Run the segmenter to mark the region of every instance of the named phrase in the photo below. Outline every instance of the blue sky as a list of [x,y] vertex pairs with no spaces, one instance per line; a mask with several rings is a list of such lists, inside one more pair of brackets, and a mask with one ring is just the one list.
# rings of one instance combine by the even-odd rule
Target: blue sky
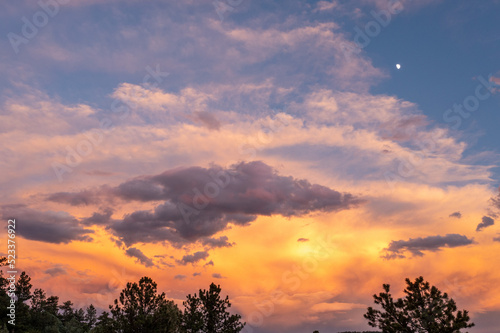
[[[22,265],[45,290],[84,307],[91,298],[100,311],[106,309],[127,281],[149,275],[158,281],[159,288],[181,305],[184,296],[217,280],[255,332],[300,332],[306,330],[368,330],[362,314],[383,283],[390,283],[401,294],[404,278],[423,276],[454,297],[460,306],[469,309],[477,326],[470,333],[492,332],[500,309],[499,273],[491,270],[491,262],[498,262],[500,160],[499,156],[500,86],[499,1],[404,0],[310,1],[219,0],[219,14],[211,0],[159,1],[117,0],[47,0],[47,11],[34,1],[6,2],[0,14],[0,138],[1,168],[0,215],[18,218],[25,257]],[[200,208],[194,225],[186,222],[182,204]],[[237,181],[226,186],[212,179],[214,174],[234,174]],[[327,260],[317,258],[317,243],[327,249]],[[275,291],[285,292],[282,301],[271,300]],[[316,263],[306,275],[296,269]],[[494,223],[477,228],[485,219]],[[272,312],[261,310],[272,302]]]
[[[438,124],[446,126],[450,124],[443,119],[443,113],[457,103],[462,103],[467,96],[473,94],[478,83],[477,76],[487,77],[495,74],[497,58],[500,51],[494,27],[498,25],[497,19],[499,12],[498,2],[484,2],[478,4],[462,1],[453,3],[441,2],[411,14],[396,16],[391,24],[364,49],[377,67],[387,68],[392,74],[390,79],[373,88],[373,92],[378,93],[393,94],[418,104],[423,112]],[[477,151],[492,150],[496,151],[498,142],[497,133],[499,98],[497,94],[481,102],[479,108],[470,118],[464,119],[459,129],[465,132],[466,140],[472,144],[470,155]],[[396,71],[393,64],[400,62],[404,65],[401,71]]]

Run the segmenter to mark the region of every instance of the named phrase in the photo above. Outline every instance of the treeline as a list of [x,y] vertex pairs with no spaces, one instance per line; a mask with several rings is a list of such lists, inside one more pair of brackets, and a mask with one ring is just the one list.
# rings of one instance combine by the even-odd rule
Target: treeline
[[[84,309],[75,309],[71,300],[59,304],[59,296],[49,296],[41,289],[32,290],[31,279],[24,271],[14,284],[15,288],[14,295],[10,294],[10,281],[0,273],[0,298],[1,332],[46,333],[181,333],[208,332],[235,333],[242,331],[245,324],[241,322],[241,316],[229,313],[227,308],[231,307],[228,297],[220,298],[221,287],[212,283],[208,290],[201,290],[193,295],[188,295],[182,311],[172,300],[166,299],[165,293],[158,293],[156,284],[150,277],[142,277],[138,283],[128,283],[126,287],[109,307],[110,311],[97,316],[96,308],[92,304]],[[15,318],[11,313],[9,307],[12,295],[15,299]]]
[[[33,333],[211,333],[239,333],[246,324],[241,322],[241,316],[227,311],[231,306],[228,297],[220,298],[221,287],[212,283],[208,290],[201,290],[193,295],[189,294],[184,302],[182,311],[172,300],[167,299],[165,293],[158,293],[156,284],[150,277],[142,277],[138,283],[128,283],[107,311],[97,316],[96,308],[92,305],[85,308],[75,309],[71,300],[59,304],[58,296],[49,296],[41,289],[32,290],[31,278],[23,271],[16,281],[7,277],[0,271],[0,312],[1,322],[0,333],[12,332]],[[427,282],[421,276],[413,281],[406,279],[405,297],[394,300],[390,292],[390,285],[384,283],[382,292],[373,296],[377,308],[369,307],[364,315],[371,327],[380,329],[384,332],[433,333],[460,333],[462,329],[473,327],[467,310],[458,310],[455,301]],[[6,258],[0,256],[0,267],[6,263]],[[366,331],[362,333],[378,333],[371,331]]]

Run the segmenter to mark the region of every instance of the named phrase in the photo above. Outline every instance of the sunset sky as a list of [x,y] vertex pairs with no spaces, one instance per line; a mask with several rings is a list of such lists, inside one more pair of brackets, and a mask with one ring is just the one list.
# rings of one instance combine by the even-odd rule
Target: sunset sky
[[[180,307],[186,295],[216,282],[230,298],[234,311],[242,315],[248,333],[370,330],[363,315],[384,283],[391,284],[394,296],[401,297],[405,278],[423,277],[456,300],[460,309],[468,309],[476,326],[469,333],[496,333],[500,324],[500,192],[500,36],[500,1],[412,0],[303,1],[295,0],[184,0],[180,1],[98,0],[3,1],[0,12],[0,167],[0,215],[6,228],[8,218],[16,218],[18,268],[30,274],[34,286],[83,308],[91,303],[105,311],[127,283],[149,275]],[[7,253],[7,233],[2,232],[0,256]]]

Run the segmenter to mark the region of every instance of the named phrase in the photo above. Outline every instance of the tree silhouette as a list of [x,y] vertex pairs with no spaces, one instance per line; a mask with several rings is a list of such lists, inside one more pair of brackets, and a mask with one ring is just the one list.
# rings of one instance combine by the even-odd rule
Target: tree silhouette
[[120,332],[127,333],[138,333],[175,332],[178,326],[178,322],[180,317],[180,311],[174,303],[165,299],[165,293],[157,294],[157,285],[150,277],[144,277],[140,279],[139,284],[135,283],[127,283],[127,287],[121,291],[119,299],[115,299],[114,306],[109,306],[117,327]]
[[95,326],[92,330],[92,333],[107,333],[116,332],[115,327],[115,321],[110,317],[108,312],[104,311],[97,319],[97,322]]
[[89,307],[87,307],[85,315],[85,322],[87,330],[88,331],[90,331],[95,325],[97,321],[97,311],[95,307],[94,307],[91,303]]
[[185,309],[182,318],[182,328],[187,333],[196,333],[200,332],[213,333],[236,333],[242,330],[245,324],[240,322],[241,316],[237,315],[231,315],[227,310],[231,305],[227,295],[225,299],[221,299],[220,294],[221,290],[220,286],[212,283],[208,291],[199,289],[199,295],[188,295],[187,299],[184,303]]
[[[74,309],[73,302],[69,300],[59,305],[59,296],[48,297],[43,289],[37,288],[32,292],[31,278],[24,271],[15,283],[16,315],[16,326],[6,323],[9,319],[6,311],[11,299],[8,293],[10,281],[5,278],[0,269],[0,314],[2,314],[0,333],[11,332],[36,333],[185,333],[189,332],[204,333],[239,333],[245,325],[239,321],[242,316],[230,314],[227,310],[231,305],[227,296],[224,300],[220,296],[221,288],[212,283],[209,290],[201,290],[193,296],[189,295],[184,303],[185,307],[183,314],[172,300],[167,300],[165,294],[157,292],[157,284],[149,277],[140,278],[139,283],[127,283],[126,288],[121,291],[119,299],[115,299],[114,304],[109,306],[111,313],[103,312],[98,318],[96,309],[92,304],[85,309]],[[4,265],[7,261],[5,257],[0,257],[0,266]]]
[[379,327],[385,333],[418,333],[422,332],[431,333],[459,333],[461,329],[473,327],[474,323],[469,323],[470,319],[466,310],[457,312],[457,307],[454,299],[449,299],[446,293],[442,294],[437,288],[424,281],[423,277],[419,277],[413,282],[406,278],[407,287],[404,290],[406,297],[394,301],[390,292],[390,287],[387,283],[383,285],[384,292],[374,295],[374,302],[382,307],[383,311],[377,310],[369,307],[367,313],[363,316],[369,321],[369,325],[373,327]]
[[32,288],[31,279],[26,272],[23,271],[15,284],[15,293],[17,300],[15,304],[16,308],[16,324],[15,326],[8,324],[9,331],[26,331],[29,327],[30,316],[29,307],[25,302],[29,301],[32,297],[31,288]]
[[[6,326],[9,319],[8,315],[9,311],[8,307],[10,303],[10,298],[7,293],[8,285],[8,281],[3,275],[3,271],[0,270],[0,313],[1,319],[0,319],[2,331],[6,329]],[[7,257],[0,257],[0,267],[7,265]]]
[[59,297],[55,296],[51,296],[47,298],[45,293],[42,289],[36,288],[32,295],[30,313],[30,326],[33,328],[44,328],[44,332],[59,332],[65,328],[58,316],[59,305],[58,307]]

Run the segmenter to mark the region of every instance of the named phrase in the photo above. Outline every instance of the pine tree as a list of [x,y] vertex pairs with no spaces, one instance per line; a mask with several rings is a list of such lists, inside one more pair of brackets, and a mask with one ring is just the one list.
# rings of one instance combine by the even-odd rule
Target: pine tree
[[241,316],[231,314],[226,310],[231,307],[228,296],[224,299],[220,298],[221,287],[212,283],[209,290],[199,290],[199,295],[188,295],[187,299],[184,303],[185,309],[182,318],[182,327],[184,332],[191,333],[203,332],[212,333],[238,333],[244,328],[245,324],[240,322]]
[[424,281],[423,277],[419,277],[413,282],[406,278],[407,287],[404,291],[407,296],[394,301],[390,292],[390,287],[387,283],[383,285],[384,292],[374,296],[374,302],[382,307],[382,311],[369,307],[367,313],[363,316],[369,321],[369,325],[373,327],[379,327],[385,333],[418,333],[422,332],[431,333],[459,333],[461,329],[473,327],[474,323],[469,323],[470,319],[466,310],[457,312],[457,307],[454,299],[449,299],[446,293],[442,294],[437,288]]

